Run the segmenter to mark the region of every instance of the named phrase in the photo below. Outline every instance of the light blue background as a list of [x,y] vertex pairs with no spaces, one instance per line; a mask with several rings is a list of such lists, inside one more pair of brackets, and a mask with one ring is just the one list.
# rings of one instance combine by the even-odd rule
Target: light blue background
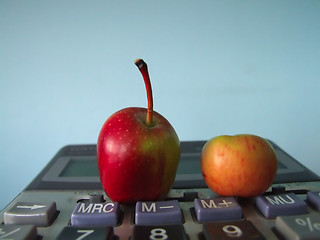
[[175,128],[181,140],[204,140],[223,134],[253,133],[273,140],[290,154],[320,175],[319,155],[320,121],[320,1],[212,1],[175,1],[171,0],[121,1],[14,1],[1,0],[0,5],[0,99],[1,115],[0,134],[1,188],[0,209],[10,202],[38,173],[61,147],[68,144],[78,144],[95,143],[100,129],[107,117],[119,109],[130,106],[147,106],[143,80],[133,60],[141,57],[148,63],[154,92],[154,108],[168,119]]

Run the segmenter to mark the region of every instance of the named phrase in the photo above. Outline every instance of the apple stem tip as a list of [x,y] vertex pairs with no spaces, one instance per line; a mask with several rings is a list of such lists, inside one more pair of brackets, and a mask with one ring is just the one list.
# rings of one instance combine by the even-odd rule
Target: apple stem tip
[[146,65],[146,63],[142,60],[144,59],[136,59],[135,62],[136,65],[139,69]]
[[147,95],[148,107],[146,120],[146,124],[147,126],[151,126],[153,114],[153,99],[151,83],[148,71],[147,65],[143,60],[139,58],[140,59],[136,59],[135,62],[136,65],[139,69],[144,79]]

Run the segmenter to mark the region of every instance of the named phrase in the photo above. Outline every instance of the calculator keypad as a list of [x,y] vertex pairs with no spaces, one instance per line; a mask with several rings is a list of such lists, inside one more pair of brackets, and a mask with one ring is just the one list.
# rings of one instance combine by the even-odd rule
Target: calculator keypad
[[[192,240],[231,239],[297,239],[301,240],[308,239],[317,239],[320,234],[320,214],[318,205],[319,197],[319,192],[313,191],[300,195],[283,191],[279,194],[271,193],[254,198],[245,199],[230,197],[220,197],[203,193],[201,188],[195,198],[170,198],[164,201],[140,201],[133,205],[128,206],[115,202],[105,201],[103,196],[99,194],[91,198],[89,193],[81,198],[71,194],[66,198],[56,199],[58,206],[63,206],[58,212],[56,202],[44,202],[42,197],[38,202],[15,200],[10,207],[4,211],[2,221],[0,225],[0,239],[22,239],[33,240],[46,239],[46,232],[56,231],[53,239],[85,240],[96,239],[119,240],[123,239],[130,240],[159,239]],[[54,200],[55,192],[47,193],[49,198]]]

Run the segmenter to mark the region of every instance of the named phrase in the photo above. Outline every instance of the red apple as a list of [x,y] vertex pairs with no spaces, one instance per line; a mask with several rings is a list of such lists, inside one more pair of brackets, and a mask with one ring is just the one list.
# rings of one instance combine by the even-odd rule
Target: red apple
[[144,201],[153,201],[163,199],[168,193],[174,182],[175,177],[180,157],[180,141],[174,129],[168,121],[161,115],[153,110],[152,90],[146,63],[141,58],[135,61],[144,79],[145,83],[148,101],[148,109],[135,107],[126,108],[119,111],[110,116],[103,125],[98,138],[97,147],[97,156],[100,178],[103,188],[110,199],[117,202],[126,203],[132,203],[139,200]]
[[203,147],[201,159],[201,166],[203,178],[210,189],[219,194],[225,196],[253,197],[264,193],[271,185],[276,175],[277,167],[277,159],[273,148],[269,142],[259,136],[244,134],[243,135],[227,136],[218,136],[208,141]]

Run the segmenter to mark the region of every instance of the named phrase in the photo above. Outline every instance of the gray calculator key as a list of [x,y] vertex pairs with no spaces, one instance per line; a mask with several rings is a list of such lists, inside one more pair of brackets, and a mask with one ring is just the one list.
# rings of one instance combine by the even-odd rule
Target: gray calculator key
[[57,213],[56,202],[43,202],[39,203],[31,202],[17,202],[6,212],[4,214],[4,224],[27,224],[44,227],[44,226],[48,226],[52,223],[56,216],[58,212]]
[[101,239],[106,240],[112,240],[114,235],[113,234],[113,228],[109,227],[65,227],[62,231],[57,238],[57,240],[97,240]]
[[275,226],[277,230],[285,239],[289,240],[293,239],[300,240],[319,240],[320,234],[320,213],[312,213],[308,214],[291,216],[281,216],[277,217],[275,222]]
[[242,220],[244,221],[238,221],[226,222],[228,221],[219,222],[205,223],[203,226],[203,235],[205,240],[214,240],[221,239],[226,240],[230,239],[245,240],[265,240],[264,236],[259,232],[251,222],[247,220]]
[[242,219],[242,209],[234,197],[218,197],[216,198],[202,199],[194,199],[194,207],[197,220],[201,223],[215,221],[231,220]]
[[115,202],[96,203],[92,203],[78,203],[72,213],[71,218],[71,225],[74,226],[116,226],[119,221],[120,210],[119,203]]
[[303,214],[307,213],[307,206],[306,202],[301,199],[293,193],[289,193],[287,194],[272,195],[266,196],[261,196],[257,197],[256,203],[257,207],[263,215],[267,218],[274,218],[278,216],[287,215],[294,215]]
[[159,240],[164,239],[183,240],[187,240],[188,238],[184,228],[183,225],[171,225],[151,226],[139,226],[135,225],[133,229],[133,231],[132,238],[129,240]]
[[29,240],[33,240],[37,239],[37,230],[35,226],[31,225],[0,225],[0,239],[8,240],[9,239]]
[[140,201],[136,203],[135,214],[135,225],[162,225],[177,224],[181,224],[183,220],[182,213],[179,204],[178,200],[169,200],[171,201],[143,202]]

